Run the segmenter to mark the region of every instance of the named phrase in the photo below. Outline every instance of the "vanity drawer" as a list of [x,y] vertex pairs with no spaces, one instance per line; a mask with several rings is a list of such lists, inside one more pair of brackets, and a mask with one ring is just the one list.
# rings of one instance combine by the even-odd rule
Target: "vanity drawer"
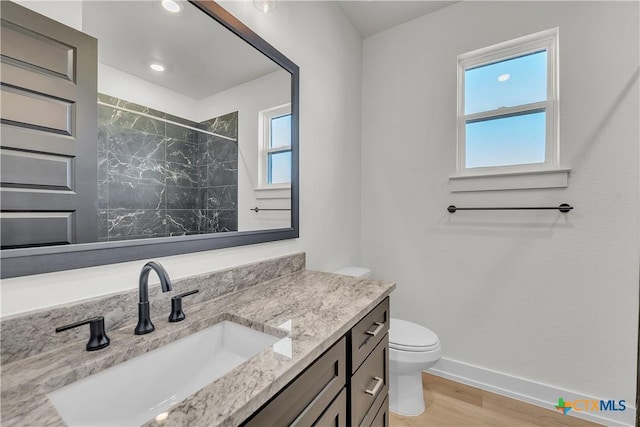
[[389,400],[388,395],[378,412],[370,426],[371,427],[390,427],[389,414]]
[[344,387],[340,394],[335,399],[320,418],[312,425],[315,427],[347,427],[347,392]]
[[344,337],[309,366],[305,371],[287,386],[243,425],[251,427],[280,426],[286,426],[293,425],[299,427],[312,426],[330,404],[334,398],[346,384],[346,340]]
[[385,335],[389,328],[389,298],[387,298],[370,312],[355,326],[351,329],[351,355],[352,359],[351,366],[351,372],[355,373],[369,354]]
[[378,410],[388,395],[389,379],[388,336],[385,334],[366,360],[351,378],[351,425],[355,427],[358,426],[369,426],[373,422]]

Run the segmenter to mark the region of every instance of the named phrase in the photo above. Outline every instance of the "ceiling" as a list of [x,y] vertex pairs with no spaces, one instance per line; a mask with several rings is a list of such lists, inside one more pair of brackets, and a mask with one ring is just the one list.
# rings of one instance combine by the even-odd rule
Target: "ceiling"
[[337,1],[347,17],[358,31],[363,38],[365,38],[376,33],[436,11],[457,2],[458,1],[440,1],[422,0],[406,1],[382,0],[378,1],[362,0],[354,0],[350,1]]
[[[182,9],[180,13],[172,14],[163,9],[158,1],[83,1],[83,31],[98,39],[99,62],[147,81],[198,100],[277,71],[280,67],[254,48],[193,6],[181,0]],[[148,67],[151,62],[161,62],[167,69],[163,72],[154,72]]]
[[[198,100],[279,70],[277,65],[197,9],[183,0],[178,0],[182,6],[182,11],[174,15],[164,10],[158,1],[85,1],[83,3],[83,30],[99,39],[99,61],[114,68]],[[352,0],[337,2],[347,17],[357,29],[363,38],[435,11],[454,3],[455,1]],[[162,73],[152,72],[148,64],[155,61],[166,65],[166,71]]]

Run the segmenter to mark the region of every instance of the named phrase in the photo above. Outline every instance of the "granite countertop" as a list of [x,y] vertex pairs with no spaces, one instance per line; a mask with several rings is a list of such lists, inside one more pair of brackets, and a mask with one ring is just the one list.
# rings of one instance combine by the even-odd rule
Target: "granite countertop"
[[151,420],[144,426],[237,426],[258,409],[350,329],[366,314],[384,299],[395,287],[394,283],[304,270],[274,279],[240,291],[192,305],[186,299],[183,305],[188,319],[179,323],[168,323],[164,318],[153,318],[157,330],[147,335],[137,336],[132,333],[134,325],[108,332],[112,342],[108,348],[94,352],[85,351],[85,342],[78,342],[62,348],[2,365],[2,426],[65,425],[46,395],[56,389],[118,364],[224,320],[230,320],[281,337],[288,336],[291,340],[291,354],[284,355],[269,347],[223,376],[174,406],[164,421]]

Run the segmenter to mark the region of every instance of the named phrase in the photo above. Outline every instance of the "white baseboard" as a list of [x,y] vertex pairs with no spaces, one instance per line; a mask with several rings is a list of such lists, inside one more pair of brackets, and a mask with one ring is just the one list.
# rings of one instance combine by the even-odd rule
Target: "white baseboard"
[[[601,400],[594,397],[517,377],[450,359],[442,358],[435,366],[427,370],[429,373],[458,382],[551,410],[555,410],[558,398],[562,397],[566,401],[571,401],[583,399],[594,400]],[[636,409],[631,402],[626,401],[626,411],[570,411],[566,416],[572,416],[608,426],[634,427]]]

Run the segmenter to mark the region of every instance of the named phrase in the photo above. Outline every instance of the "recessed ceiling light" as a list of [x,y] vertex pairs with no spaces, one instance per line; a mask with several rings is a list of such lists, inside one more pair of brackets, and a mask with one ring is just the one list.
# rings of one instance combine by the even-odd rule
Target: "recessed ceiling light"
[[511,76],[510,74],[506,73],[498,76],[497,80],[500,82],[504,82],[508,80]]
[[161,72],[165,71],[165,66],[161,65],[163,64],[156,63],[152,63],[148,66],[153,70],[159,72]]
[[162,0],[161,5],[168,11],[172,13],[177,13],[181,11],[181,7],[176,1],[172,0]]
[[253,0],[254,5],[257,9],[266,14],[276,9],[277,7],[277,0]]

